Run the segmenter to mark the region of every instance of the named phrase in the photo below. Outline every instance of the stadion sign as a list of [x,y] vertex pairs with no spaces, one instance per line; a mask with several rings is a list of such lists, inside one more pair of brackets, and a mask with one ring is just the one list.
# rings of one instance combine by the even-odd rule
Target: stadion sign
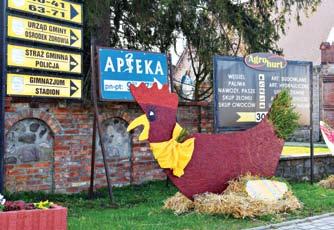
[[100,99],[105,100],[133,101],[133,98],[129,90],[129,84],[139,85],[143,81],[149,88],[155,81],[160,88],[164,84],[168,83],[168,69],[167,58],[165,54],[125,50],[106,48],[98,48],[99,67]]

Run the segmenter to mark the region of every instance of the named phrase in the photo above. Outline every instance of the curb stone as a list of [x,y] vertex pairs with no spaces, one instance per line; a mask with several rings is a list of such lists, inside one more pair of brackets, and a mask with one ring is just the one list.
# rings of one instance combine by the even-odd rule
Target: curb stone
[[310,217],[309,217],[302,219],[298,219],[290,221],[280,223],[276,224],[272,224],[258,227],[247,229],[250,230],[264,230],[277,229],[283,227],[285,227],[298,224],[307,222],[311,222],[317,220],[328,217],[333,217],[334,219],[334,212],[330,213],[328,213],[321,215]]
[[[296,146],[305,147],[309,147],[310,145],[310,143],[308,142],[285,142],[285,146]],[[314,145],[313,143],[314,147],[326,147],[328,146],[324,143],[314,143]]]

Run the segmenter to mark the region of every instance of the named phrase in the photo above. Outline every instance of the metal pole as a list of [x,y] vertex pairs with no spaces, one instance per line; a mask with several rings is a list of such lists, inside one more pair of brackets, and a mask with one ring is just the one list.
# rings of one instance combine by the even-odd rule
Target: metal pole
[[109,168],[107,164],[106,157],[106,151],[104,145],[102,141],[102,129],[99,114],[97,102],[96,80],[96,76],[95,63],[96,65],[95,58],[96,49],[95,46],[95,38],[92,37],[91,44],[91,66],[92,72],[91,83],[93,99],[94,111],[95,116],[97,120],[97,125],[100,142],[104,165],[108,188],[109,197],[111,201],[111,204],[114,205],[114,200],[111,183],[109,178],[110,174]]
[[[172,57],[171,53],[168,53],[167,56],[167,60],[168,64],[169,74],[170,88],[171,92],[174,92],[173,77],[173,72]],[[166,180],[166,187],[169,187],[169,179],[167,175]]]
[[[133,149],[132,151],[133,147],[131,150],[130,157],[129,162],[130,160],[130,166],[129,170],[130,176],[129,181],[130,185],[132,185],[134,180],[133,175],[133,164],[134,166],[133,157]],[[131,143],[131,148],[132,146],[132,141]]]
[[171,92],[174,92],[173,79],[173,69],[172,60],[171,53],[168,53],[168,60],[167,58],[168,62],[169,74],[170,86]]
[[314,182],[314,168],[313,170],[314,164],[314,157],[313,138],[313,71],[312,62],[310,65],[310,165],[311,169],[310,171],[311,175],[310,176],[311,184],[315,183]]
[[1,73],[0,80],[0,113],[0,193],[3,193],[4,187],[4,165],[5,145],[5,109],[5,95],[6,73],[6,63],[7,53],[6,48],[7,50],[6,43],[6,23],[7,19],[6,8],[6,0],[1,0],[0,3],[0,13],[1,11],[0,18],[0,50],[1,48],[0,69]]

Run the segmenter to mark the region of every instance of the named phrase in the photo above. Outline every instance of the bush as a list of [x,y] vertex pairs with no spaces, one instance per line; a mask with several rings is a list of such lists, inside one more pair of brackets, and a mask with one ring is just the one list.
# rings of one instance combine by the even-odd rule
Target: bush
[[275,128],[276,134],[279,138],[283,138],[285,141],[298,127],[298,120],[300,116],[297,112],[294,111],[294,107],[292,105],[292,98],[288,89],[284,89],[279,93],[277,94],[275,99],[274,99],[273,103],[269,112],[268,118],[273,124]]

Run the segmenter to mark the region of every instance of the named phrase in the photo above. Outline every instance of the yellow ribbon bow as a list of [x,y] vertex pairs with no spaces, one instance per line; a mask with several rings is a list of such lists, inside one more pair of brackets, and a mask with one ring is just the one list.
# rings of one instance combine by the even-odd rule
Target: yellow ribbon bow
[[184,174],[184,170],[187,165],[191,159],[194,149],[194,142],[195,138],[191,138],[187,140],[182,143],[177,142],[177,138],[178,138],[182,131],[182,127],[177,123],[176,124],[173,131],[172,139],[168,141],[156,143],[150,143],[150,147],[152,151],[154,156],[161,168],[168,168],[172,170],[174,176],[180,177]]

